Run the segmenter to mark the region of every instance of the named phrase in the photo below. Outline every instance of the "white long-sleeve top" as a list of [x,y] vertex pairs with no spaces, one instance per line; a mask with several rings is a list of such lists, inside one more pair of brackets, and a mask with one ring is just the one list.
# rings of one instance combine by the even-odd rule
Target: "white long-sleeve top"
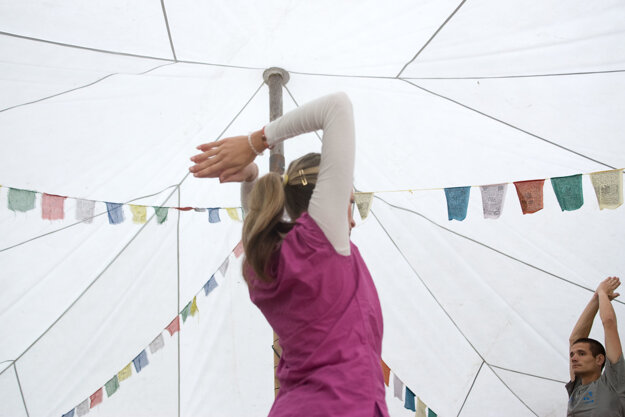
[[[335,93],[317,99],[287,113],[265,126],[265,135],[270,146],[301,134],[318,130],[323,130],[320,169],[317,181],[309,205],[308,212],[337,252],[342,255],[350,255],[350,246],[348,210],[353,179],[355,152],[355,137],[352,105],[346,93]],[[241,191],[244,208],[247,194],[251,189],[252,183],[243,183]]]

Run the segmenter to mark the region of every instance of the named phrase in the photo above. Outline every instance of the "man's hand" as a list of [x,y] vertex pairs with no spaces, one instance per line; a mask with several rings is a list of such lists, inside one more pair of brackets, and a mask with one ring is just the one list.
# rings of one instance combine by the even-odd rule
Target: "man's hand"
[[597,294],[605,293],[608,297],[611,302],[613,300],[621,294],[615,293],[614,290],[620,286],[620,281],[618,277],[608,277],[600,283],[596,290]]

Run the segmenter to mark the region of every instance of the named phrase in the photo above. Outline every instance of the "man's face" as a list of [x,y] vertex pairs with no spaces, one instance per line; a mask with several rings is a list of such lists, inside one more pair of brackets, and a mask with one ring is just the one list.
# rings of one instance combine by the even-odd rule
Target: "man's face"
[[605,359],[603,355],[600,354],[595,357],[593,357],[589,344],[585,342],[580,342],[572,346],[570,352],[570,361],[573,372],[576,375],[582,375],[601,371],[601,365]]

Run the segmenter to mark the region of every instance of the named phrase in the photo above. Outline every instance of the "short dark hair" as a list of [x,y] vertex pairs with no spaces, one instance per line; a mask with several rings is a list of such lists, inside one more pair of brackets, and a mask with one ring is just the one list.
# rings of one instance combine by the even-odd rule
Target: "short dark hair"
[[604,356],[604,361],[601,367],[602,371],[605,364],[607,358],[605,349],[603,345],[598,341],[594,339],[590,338],[579,338],[572,344],[574,345],[578,343],[586,343],[589,345],[589,349],[594,358],[595,357],[600,354]]

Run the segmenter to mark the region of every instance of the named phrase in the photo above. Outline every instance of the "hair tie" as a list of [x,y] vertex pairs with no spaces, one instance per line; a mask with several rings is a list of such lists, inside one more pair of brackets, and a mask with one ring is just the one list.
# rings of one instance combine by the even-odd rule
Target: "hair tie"
[[282,177],[283,182],[283,186],[286,186],[288,183],[289,177],[288,179],[288,175],[286,172]]

